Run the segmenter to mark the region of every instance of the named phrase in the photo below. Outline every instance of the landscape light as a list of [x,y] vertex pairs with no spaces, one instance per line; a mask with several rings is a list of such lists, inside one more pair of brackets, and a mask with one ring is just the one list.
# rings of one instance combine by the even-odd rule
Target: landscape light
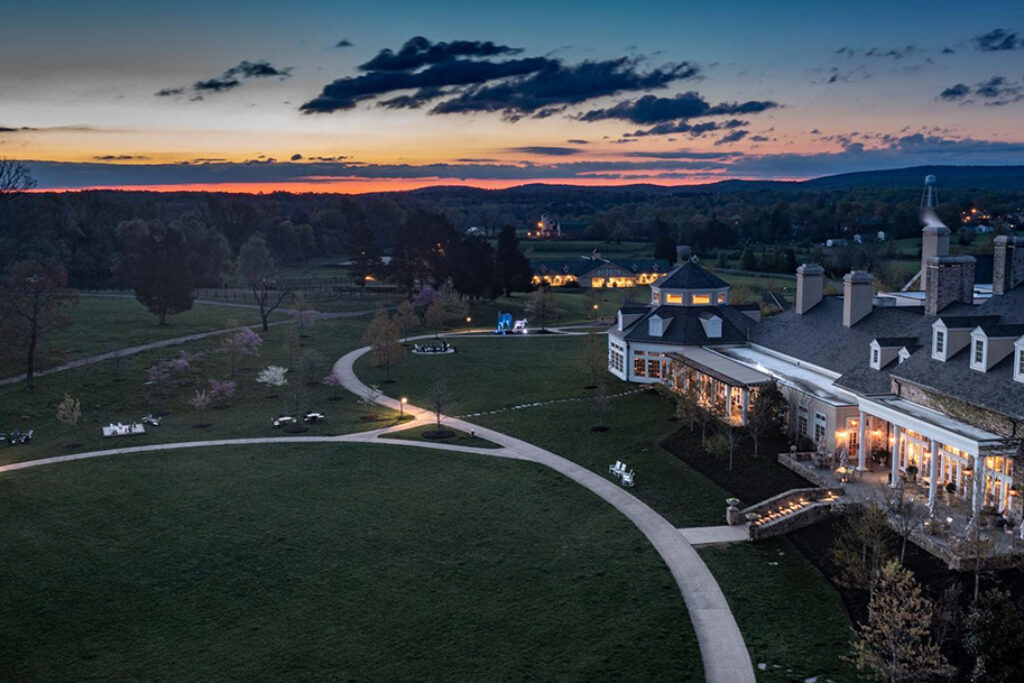
[[408,402],[408,398],[406,397],[401,397],[400,402],[400,418],[405,416],[404,415],[404,407]]

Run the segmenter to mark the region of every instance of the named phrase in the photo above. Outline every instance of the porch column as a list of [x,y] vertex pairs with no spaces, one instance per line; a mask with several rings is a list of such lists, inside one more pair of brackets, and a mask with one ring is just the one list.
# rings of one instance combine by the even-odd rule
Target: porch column
[[748,403],[749,395],[749,391],[745,386],[742,390],[742,419],[741,424],[746,427],[747,421]]
[[726,417],[727,419],[731,418],[731,396],[733,387],[727,384],[725,385],[726,389]]
[[865,471],[865,460],[866,450],[865,445],[866,423],[866,414],[860,410],[859,417],[858,460],[857,471]]
[[935,506],[937,487],[938,472],[939,444],[933,437],[930,441],[931,447],[929,478],[929,496],[928,500],[929,514],[933,518],[935,514]]
[[893,434],[894,440],[892,445],[891,458],[891,475],[890,488],[897,488],[899,468],[899,452],[901,435],[902,431],[900,425],[893,425]]
[[981,508],[983,507],[984,491],[984,485],[986,473],[985,458],[980,455],[973,455],[975,461],[974,472],[972,511],[975,516],[980,513]]

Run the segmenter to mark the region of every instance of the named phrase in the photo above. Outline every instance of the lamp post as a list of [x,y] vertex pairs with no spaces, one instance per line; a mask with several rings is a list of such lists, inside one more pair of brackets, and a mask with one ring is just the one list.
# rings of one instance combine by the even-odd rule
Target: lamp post
[[400,402],[400,419],[404,418],[404,407],[408,402],[408,397],[401,397]]
[[468,315],[465,319],[468,328],[469,327],[471,326],[472,318],[469,316]]

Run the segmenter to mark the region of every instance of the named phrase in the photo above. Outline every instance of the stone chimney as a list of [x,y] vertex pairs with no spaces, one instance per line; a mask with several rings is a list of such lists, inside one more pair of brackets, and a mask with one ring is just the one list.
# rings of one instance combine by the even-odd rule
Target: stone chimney
[[927,278],[928,274],[927,267],[928,259],[936,257],[944,257],[949,255],[950,230],[938,219],[933,210],[925,209],[924,216],[925,226],[922,230],[921,276],[920,283],[921,290],[927,292]]
[[1024,236],[1016,236],[1000,235],[995,238],[994,249],[993,291],[994,295],[1001,295],[1013,289],[1024,282]]
[[844,276],[843,317],[843,325],[850,328],[870,313],[873,308],[874,286],[874,277],[869,273],[862,271],[852,271]]
[[926,265],[926,271],[928,288],[925,293],[925,312],[929,315],[936,315],[953,302],[973,304],[975,260],[972,256],[942,256],[930,258]]
[[823,295],[824,269],[816,264],[804,264],[797,268],[797,288],[795,309],[797,314],[804,314],[821,302]]

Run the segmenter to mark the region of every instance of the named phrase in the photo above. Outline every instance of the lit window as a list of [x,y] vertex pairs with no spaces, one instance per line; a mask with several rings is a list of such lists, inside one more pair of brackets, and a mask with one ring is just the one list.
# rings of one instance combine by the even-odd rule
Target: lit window
[[648,376],[654,378],[660,377],[660,361],[656,360],[649,360],[647,367]]
[[722,304],[726,302],[727,293],[723,292],[717,294],[716,298],[716,302],[720,304]]
[[822,443],[825,439],[827,424],[827,419],[825,415],[815,411],[814,420],[814,442],[818,444]]
[[635,376],[639,377],[643,377],[646,375],[645,370],[645,359],[641,357],[635,358],[633,371]]
[[675,294],[666,294],[665,299],[666,304],[682,304],[682,296]]
[[944,332],[937,329],[935,337],[935,352],[938,354],[944,354]]
[[708,294],[694,294],[692,297],[692,303],[695,305],[706,305],[711,303],[711,296]]
[[984,341],[980,340],[975,340],[974,355],[974,362],[979,365],[984,363]]

